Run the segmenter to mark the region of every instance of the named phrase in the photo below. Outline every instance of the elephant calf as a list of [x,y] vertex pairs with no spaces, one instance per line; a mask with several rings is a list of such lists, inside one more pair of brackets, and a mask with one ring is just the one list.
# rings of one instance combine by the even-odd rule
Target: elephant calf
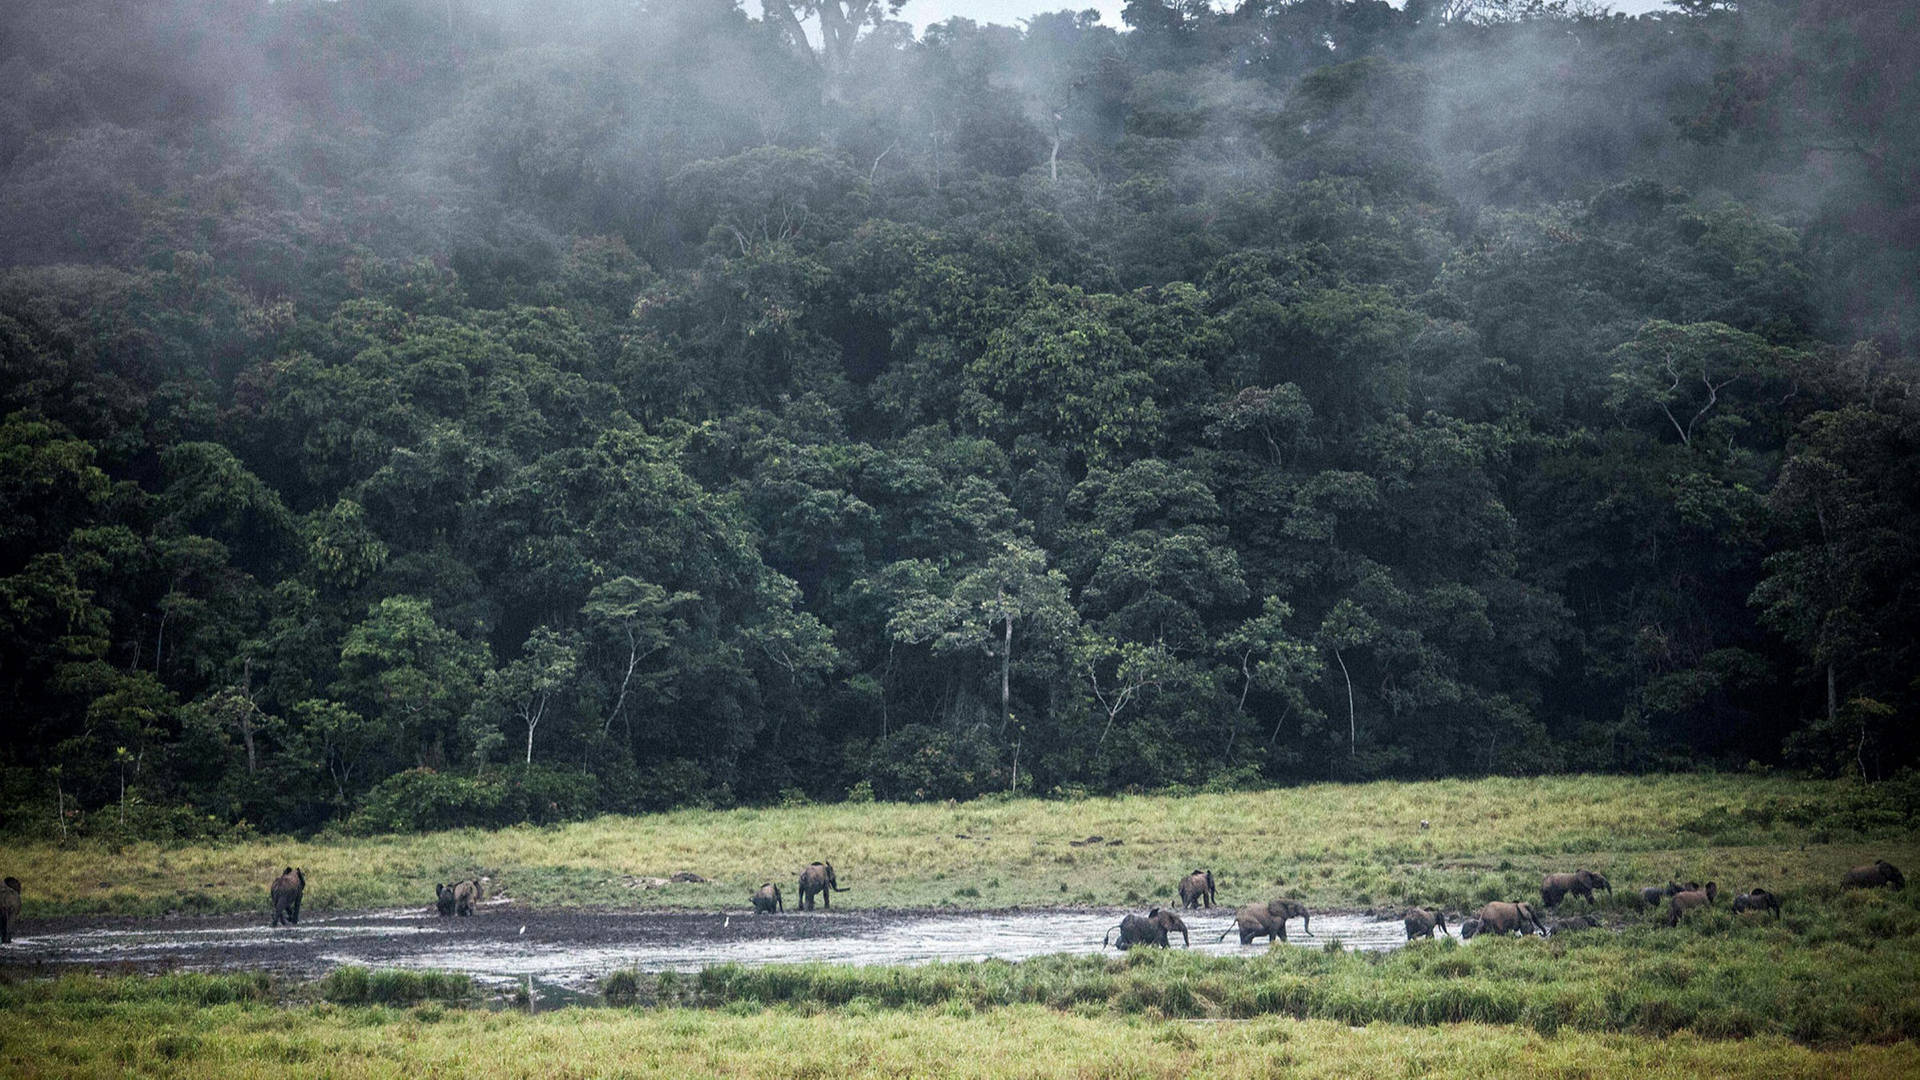
[[1191,908],[1215,906],[1215,884],[1210,870],[1196,869],[1180,881],[1178,891],[1184,907]]
[[1495,901],[1484,905],[1477,914],[1478,926],[1476,933],[1497,933],[1502,935],[1515,932],[1531,933],[1536,932],[1543,934],[1547,932],[1529,903],[1521,902],[1503,902]]
[[454,890],[446,884],[436,884],[436,899],[435,904],[437,912],[440,917],[449,917],[454,914],[455,906]]
[[1749,893],[1735,896],[1731,904],[1732,910],[1736,913],[1748,911],[1770,911],[1777,920],[1781,915],[1781,904],[1776,896],[1764,888],[1754,887]]
[[273,910],[273,926],[280,926],[284,923],[292,925],[298,924],[303,893],[306,883],[303,870],[288,866],[270,885],[270,898]]
[[1701,887],[1696,883],[1690,883],[1684,886],[1671,881],[1665,887],[1655,886],[1643,887],[1640,891],[1640,897],[1644,907],[1657,908],[1661,901],[1679,892]]
[[1420,908],[1411,908],[1404,911],[1403,918],[1408,941],[1418,937],[1432,938],[1436,926],[1444,935],[1450,936],[1445,923],[1443,911],[1436,909],[1431,911]]
[[1711,906],[1717,897],[1717,888],[1715,882],[1709,881],[1703,889],[1696,890],[1690,889],[1674,894],[1669,903],[1668,926],[1675,926],[1685,914],[1695,909]]
[[1242,945],[1250,944],[1257,937],[1266,937],[1271,941],[1287,941],[1286,920],[1297,917],[1303,921],[1303,931],[1311,937],[1309,912],[1299,901],[1287,899],[1277,899],[1264,904],[1254,904],[1243,907],[1236,913],[1235,923],[1222,932],[1217,941],[1221,941],[1230,933],[1237,931]]
[[0,884],[0,944],[10,943],[21,910],[22,888],[21,882],[16,877],[8,876]]
[[763,884],[750,898],[756,913],[771,913],[783,911],[784,907],[781,891],[777,885],[770,882]]
[[1600,919],[1593,915],[1590,914],[1555,920],[1546,933],[1550,936],[1556,936],[1565,933],[1570,933],[1599,927],[1601,923]]
[[1579,869],[1572,873],[1555,873],[1544,876],[1540,892],[1544,907],[1551,909],[1555,908],[1568,893],[1585,898],[1590,904],[1595,902],[1593,891],[1599,889],[1611,893],[1611,885],[1604,876],[1584,869]]
[[1874,864],[1855,867],[1846,872],[1842,880],[1842,886],[1849,888],[1871,888],[1891,885],[1895,890],[1904,889],[1905,879],[1899,870],[1884,860],[1876,860]]
[[1124,917],[1116,928],[1110,928],[1103,940],[1103,947],[1109,943],[1109,939],[1116,929],[1120,935],[1114,943],[1122,952],[1138,945],[1150,945],[1163,948],[1168,947],[1170,932],[1176,930],[1182,934],[1184,945],[1191,945],[1186,926],[1176,914],[1155,907],[1145,916],[1130,914]]

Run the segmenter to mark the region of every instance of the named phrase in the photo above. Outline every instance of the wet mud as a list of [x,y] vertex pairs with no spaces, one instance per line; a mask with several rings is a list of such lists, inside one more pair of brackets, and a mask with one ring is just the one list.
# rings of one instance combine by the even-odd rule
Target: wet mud
[[[467,972],[483,985],[519,984],[528,979],[557,990],[587,991],[609,972],[622,969],[691,971],[724,963],[759,964],[814,962],[867,965],[1027,958],[1047,954],[1101,952],[1103,935],[1127,912],[1120,909],[1024,910],[988,912],[839,910],[780,914],[532,910],[497,902],[468,917],[441,918],[430,908],[306,913],[298,926],[270,927],[267,915],[163,918],[68,918],[37,921],[0,950],[0,965],[48,975],[67,970],[236,972],[263,970],[306,980],[342,964]],[[1402,924],[1365,914],[1327,913],[1314,916],[1312,936],[1289,925],[1290,945],[1317,948],[1336,940],[1348,949],[1386,949],[1405,944]],[[1254,955],[1268,948],[1264,939],[1243,947],[1234,932],[1215,940],[1232,922],[1231,910],[1215,909],[1186,913],[1194,950],[1219,955]]]

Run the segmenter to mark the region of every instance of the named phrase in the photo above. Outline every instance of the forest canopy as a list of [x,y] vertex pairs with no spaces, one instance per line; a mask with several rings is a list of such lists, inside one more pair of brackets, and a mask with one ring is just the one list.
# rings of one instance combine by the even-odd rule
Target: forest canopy
[[1124,28],[1066,10],[1010,28],[951,18],[915,36],[894,2],[686,0],[14,0],[0,20],[0,568],[0,813],[15,832],[190,836],[240,829],[402,829],[811,798],[936,799],[1394,777],[1766,766],[1883,778],[1920,757],[1920,371],[1920,12],[1897,0],[1690,0],[1632,19],[1579,3],[1129,0]]

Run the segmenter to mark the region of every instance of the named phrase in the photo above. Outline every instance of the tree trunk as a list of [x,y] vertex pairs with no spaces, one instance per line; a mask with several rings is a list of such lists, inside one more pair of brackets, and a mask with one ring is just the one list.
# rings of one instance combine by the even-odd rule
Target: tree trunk
[[1005,616],[1005,628],[1001,669],[1001,696],[1002,712],[1001,737],[1003,737],[1010,718],[1010,661],[1013,633],[1013,619],[1010,614]]
[[1355,706],[1350,676],[1339,650],[1335,649],[1336,660],[1341,668],[1345,680],[1349,706],[1350,734],[1350,759],[1357,757],[1357,726],[1355,718]]

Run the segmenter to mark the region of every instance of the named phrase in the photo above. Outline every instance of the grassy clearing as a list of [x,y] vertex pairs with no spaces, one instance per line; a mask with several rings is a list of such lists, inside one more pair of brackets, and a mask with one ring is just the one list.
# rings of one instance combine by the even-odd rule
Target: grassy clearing
[[[1144,904],[1170,901],[1178,876],[1197,865],[1215,869],[1222,903],[1233,905],[1285,892],[1322,907],[1387,909],[1414,902],[1463,909],[1488,899],[1533,896],[1542,872],[1582,865],[1605,871],[1622,891],[1610,903],[1625,909],[1629,887],[1690,877],[1742,888],[1761,883],[1794,900],[1830,897],[1843,868],[1881,856],[1912,869],[1920,865],[1909,809],[1892,806],[1884,793],[1844,783],[1739,776],[1567,777],[1309,786],[1259,791],[1053,801],[988,799],[964,804],[850,804],[608,817],[563,826],[368,838],[273,839],[189,848],[26,845],[8,851],[4,870],[28,882],[26,919],[48,914],[266,911],[265,884],[286,864],[308,870],[307,911],[427,904],[435,882],[482,874],[522,904],[709,910],[740,907],[761,880],[791,883],[800,866],[818,857],[833,861],[849,891],[835,902],[870,908]],[[684,870],[699,872],[712,883],[634,887]]]
[[1185,1077],[1194,1075],[1320,1077],[1473,1077],[1517,1075],[1675,1077],[1910,1077],[1920,1070],[1920,1049],[1913,1042],[1818,1051],[1772,1037],[1739,1042],[1532,1030],[1479,1024],[1351,1026],[1344,1022],[1265,1017],[1244,1022],[1191,1022],[1146,1016],[1088,1016],[1026,1004],[976,1013],[960,1005],[882,1011],[854,1004],[831,1010],[571,1010],[534,1016],[422,1005],[411,1008],[227,1004],[204,1007],[149,999],[80,1012],[56,1002],[18,1003],[0,1013],[0,1074],[16,1077],[181,1076],[360,1078],[471,1074],[477,1065],[489,1078],[707,1075],[1041,1077]]

